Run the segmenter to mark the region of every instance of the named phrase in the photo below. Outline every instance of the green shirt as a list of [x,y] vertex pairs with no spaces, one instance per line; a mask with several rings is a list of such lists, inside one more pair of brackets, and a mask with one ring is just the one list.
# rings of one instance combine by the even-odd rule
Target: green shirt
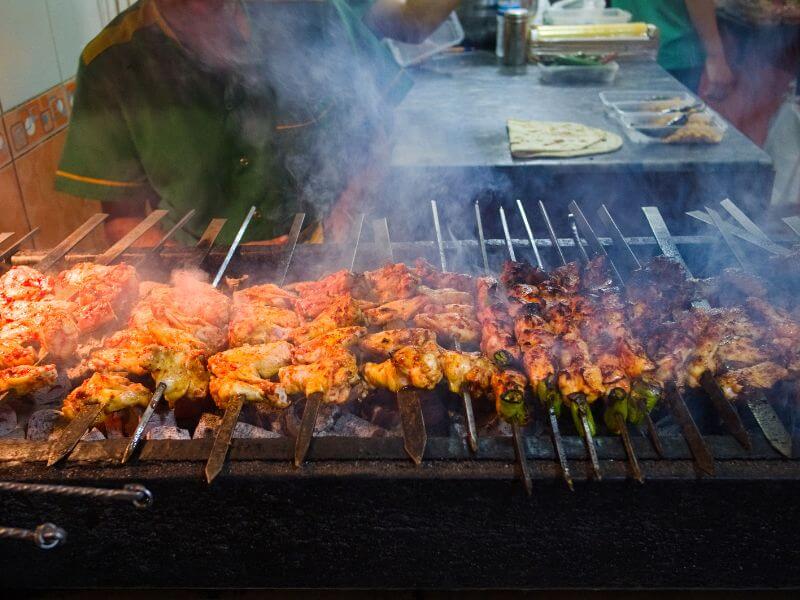
[[612,0],[612,6],[631,12],[634,21],[652,23],[660,29],[660,45],[658,57],[659,64],[667,70],[676,70],[700,67],[704,64],[705,54],[701,41],[692,23],[686,7],[686,0]]
[[321,217],[339,195],[349,176],[365,166],[370,144],[379,139],[390,121],[390,106],[400,100],[410,87],[410,79],[360,20],[370,0],[307,2],[244,2],[251,27],[245,61],[234,69],[211,70],[179,42],[159,13],[154,0],[142,0],[118,16],[83,52],[79,66],[72,118],[56,181],[56,189],[79,196],[108,201],[125,198],[136,192],[154,192],[174,223],[192,208],[198,212],[185,229],[195,240],[214,216],[230,219],[220,239],[229,242],[251,205],[259,209],[246,239],[266,239],[287,233],[294,212],[305,211],[310,219]]

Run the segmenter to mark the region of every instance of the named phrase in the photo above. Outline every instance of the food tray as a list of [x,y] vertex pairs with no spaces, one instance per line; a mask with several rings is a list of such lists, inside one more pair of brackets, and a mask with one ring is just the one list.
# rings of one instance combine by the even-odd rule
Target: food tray
[[709,128],[703,130],[722,139],[727,129],[727,124],[716,113],[706,108],[686,115],[682,123],[673,125],[662,125],[664,121],[672,117],[676,118],[680,116],[679,113],[636,112],[610,112],[620,122],[627,137],[633,142],[649,144],[664,143],[678,143],[711,144],[719,142],[711,139],[705,140],[695,138],[685,141],[670,141],[670,137],[686,127],[688,120],[702,121],[702,126]]
[[444,22],[426,39],[418,44],[405,43],[389,39],[385,41],[397,63],[402,67],[407,67],[419,64],[432,56],[459,44],[464,40],[465,33],[456,13],[452,12]]
[[594,66],[564,65],[550,65],[538,64],[538,71],[540,75],[540,81],[545,84],[570,84],[574,85],[587,84],[607,84],[613,82],[619,70],[619,65],[616,61]]
[[706,108],[701,100],[686,92],[666,91],[609,91],[599,93],[602,103],[613,112],[621,115],[631,113],[659,113],[679,111],[695,105],[699,109]]

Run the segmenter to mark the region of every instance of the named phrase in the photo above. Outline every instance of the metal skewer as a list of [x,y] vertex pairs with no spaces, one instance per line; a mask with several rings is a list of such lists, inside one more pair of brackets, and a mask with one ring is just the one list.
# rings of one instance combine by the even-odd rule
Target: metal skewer
[[[680,392],[675,385],[668,382],[665,386],[665,396],[675,417],[682,429],[683,434],[699,468],[712,476],[714,471],[713,457],[697,427]],[[608,228],[615,244],[625,251],[625,255],[629,257],[637,269],[641,269],[641,264],[605,205],[601,205],[598,214]],[[653,445],[660,457],[664,457],[663,446],[649,413],[643,411],[647,420],[647,425]]]
[[20,247],[39,232],[39,227],[35,227],[30,231],[19,239],[6,249],[0,253],[0,262],[4,262],[14,254],[15,254]]
[[0,234],[0,245],[4,244],[3,243],[14,235],[14,232],[3,232],[1,233]]
[[[120,460],[121,464],[126,464],[132,457],[141,440],[147,426],[154,413],[162,399],[167,387],[165,383],[161,382],[157,386],[146,409],[140,417],[137,427],[132,436]],[[149,256],[153,256],[168,240],[175,232],[193,216],[195,210],[190,210],[153,248],[149,250],[143,261]],[[202,252],[196,259],[198,268],[205,258],[206,254]],[[212,229],[212,234],[215,230],[214,239],[221,229],[221,225],[219,229]],[[211,244],[208,244],[208,249],[210,249]],[[220,221],[224,224],[224,220]]]
[[[323,393],[313,393],[307,397],[297,437],[295,440],[293,463],[295,467],[300,467],[304,462],[313,436],[317,415],[324,398]],[[349,270],[352,272],[354,268],[359,246],[360,239],[365,215],[362,213],[356,216],[356,221],[354,224],[354,241],[352,251],[349,257]]]
[[[744,396],[745,403],[765,437],[773,448],[787,458],[792,458],[792,441],[791,436],[772,407],[760,393],[755,396],[747,393]],[[706,207],[707,212],[718,229],[724,241],[736,258],[742,269],[752,273],[750,264],[724,229],[719,214],[713,209]],[[715,394],[718,403],[724,402],[730,404],[726,397],[720,398]],[[710,378],[705,378],[704,387],[708,389],[711,385]],[[712,374],[707,372],[704,376]]]
[[785,224],[791,229],[794,234],[800,237],[800,217],[796,216],[789,216],[782,219]]
[[[421,464],[427,443],[427,436],[419,391],[413,388],[404,388],[397,392],[396,399],[401,420],[402,431],[405,451],[416,465]],[[394,258],[387,220],[384,218],[373,221],[373,230],[375,242],[386,261],[393,262]]]
[[[581,424],[582,435],[592,467],[594,476],[597,481],[602,481],[602,474],[600,466],[595,443],[591,430],[587,415],[590,409],[584,398],[579,398],[575,400]],[[553,227],[547,210],[543,203],[539,200],[539,208],[548,231],[551,241],[558,250],[558,254],[563,266],[568,265],[566,258],[558,245],[558,240]],[[584,252],[578,236],[576,235],[578,244]],[[574,232],[577,234],[577,228]]]
[[52,444],[48,456],[47,466],[51,467],[56,464],[69,455],[82,438],[91,428],[103,412],[104,405],[100,403],[96,403],[86,405],[82,408],[72,421],[71,420],[58,437]]
[[[524,444],[521,429],[518,424],[511,422],[514,449],[517,462],[520,468],[520,474],[527,494],[532,496],[532,480],[529,467],[524,449]],[[500,217],[509,254],[512,261],[516,262],[516,257],[512,242],[504,209],[501,205],[499,209]]]
[[[613,262],[608,255],[576,201],[572,201],[569,205],[571,216],[574,220],[573,225],[579,224],[589,245],[596,256],[601,256],[606,258],[616,279],[624,286],[624,281]],[[622,438],[633,476],[638,482],[643,483],[644,478],[630,435],[626,421],[617,413],[616,418],[617,427]],[[663,449],[657,431],[651,419],[646,418],[653,439],[657,440],[653,445]],[[647,410],[642,406],[644,415],[649,418]],[[576,242],[580,243],[579,236],[576,235]]]
[[95,259],[95,264],[104,265],[110,265],[125,251],[149,230],[169,213],[165,210],[154,210],[132,229],[109,248]]
[[[565,452],[556,413],[554,407],[550,403],[546,406],[550,426],[551,434],[556,454],[562,471],[562,475],[570,490],[574,490],[574,487]],[[534,252],[537,266],[540,270],[545,270],[543,261],[536,245],[536,241],[525,209],[521,201],[517,199],[517,205],[532,247],[537,248]]]
[[147,250],[137,264],[137,266],[141,265],[151,258],[157,255],[171,238],[195,215],[195,209],[190,209],[180,220],[173,225],[156,244]]
[[109,216],[104,213],[98,213],[93,215],[81,226],[63,240],[42,258],[36,266],[39,271],[44,272],[49,270],[53,267],[73,248]]
[[[471,394],[465,390],[461,392],[467,428],[467,439],[470,449],[475,454],[478,450],[478,437],[474,414],[473,404]],[[443,272],[447,272],[447,265],[440,225],[437,205],[435,200],[431,200],[431,208],[433,216],[436,238],[440,256],[441,268]],[[461,352],[461,346],[460,341],[456,336],[453,341],[454,347],[456,351]]]
[[[786,256],[790,254],[790,250],[771,241],[766,241],[762,238],[751,233],[732,224],[722,221],[722,228],[729,236],[734,236],[775,255],[779,255]],[[694,211],[687,211],[686,214],[691,217],[709,225],[715,226],[714,222],[707,212],[698,210]]]
[[[706,378],[709,388],[705,390],[723,423],[734,438],[747,450],[751,449],[752,445],[748,434],[734,406],[726,400],[723,403],[724,397],[716,382],[712,378]],[[688,277],[692,277],[691,272],[683,259],[661,214],[657,207],[641,207],[659,247],[664,255],[680,263],[685,271]],[[710,305],[705,299],[695,304],[700,310],[710,310]]]
[[[225,463],[228,451],[231,445],[235,428],[244,405],[245,399],[244,395],[236,395],[229,403],[225,410],[222,420],[216,432],[212,448],[205,467],[205,475],[207,483],[211,484],[220,473]],[[252,206],[248,212],[234,239],[232,244],[212,284],[216,288],[224,275],[226,269],[235,254],[244,235],[256,211],[256,207]],[[290,241],[289,252],[293,253],[296,239]],[[299,235],[299,229],[295,235]],[[284,284],[281,279],[280,285]]]
[[[608,254],[577,203],[573,201],[570,205],[570,209],[575,215],[584,232],[587,240],[596,254],[606,257],[615,275],[624,289],[625,281],[615,263]],[[612,232],[612,239],[623,248],[627,248],[627,254],[640,269],[641,265],[608,211],[603,204],[597,213],[604,218]],[[658,455],[663,458],[664,454],[663,445],[654,422],[649,411],[647,411],[643,401],[640,401],[640,409],[643,415],[650,440]]]

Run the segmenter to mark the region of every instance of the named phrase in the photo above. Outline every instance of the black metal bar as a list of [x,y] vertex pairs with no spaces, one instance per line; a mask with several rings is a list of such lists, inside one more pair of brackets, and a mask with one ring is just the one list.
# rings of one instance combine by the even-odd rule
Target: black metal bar
[[297,213],[294,217],[288,236],[286,253],[285,253],[278,271],[277,285],[281,286],[285,283],[295,250],[302,230],[302,226],[305,219],[305,213]]

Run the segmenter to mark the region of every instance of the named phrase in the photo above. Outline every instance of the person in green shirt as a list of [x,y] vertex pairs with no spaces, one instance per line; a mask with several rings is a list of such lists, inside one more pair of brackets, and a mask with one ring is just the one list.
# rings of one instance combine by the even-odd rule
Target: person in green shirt
[[[659,64],[690,89],[714,100],[722,99],[729,94],[736,80],[727,62],[717,24],[714,0],[611,0],[611,6],[631,12],[635,21],[642,21],[654,24],[659,28],[661,38],[658,58]],[[705,72],[705,89],[699,90],[701,78]]]
[[369,174],[379,172],[391,132],[391,109],[411,87],[411,79],[395,62],[378,37],[389,36],[411,41],[426,37],[456,6],[459,0],[141,0],[116,17],[81,53],[71,123],[55,181],[56,189],[81,197],[100,200],[110,216],[105,229],[111,240],[118,239],[140,219],[148,206],[166,209],[173,224],[192,208],[196,214],[183,231],[184,241],[197,240],[212,217],[226,217],[232,223],[223,230],[221,240],[229,242],[251,205],[258,209],[247,240],[272,239],[287,233],[294,212],[307,212],[308,222],[325,223],[326,237],[335,238],[348,229],[350,215],[361,210],[369,189]]

